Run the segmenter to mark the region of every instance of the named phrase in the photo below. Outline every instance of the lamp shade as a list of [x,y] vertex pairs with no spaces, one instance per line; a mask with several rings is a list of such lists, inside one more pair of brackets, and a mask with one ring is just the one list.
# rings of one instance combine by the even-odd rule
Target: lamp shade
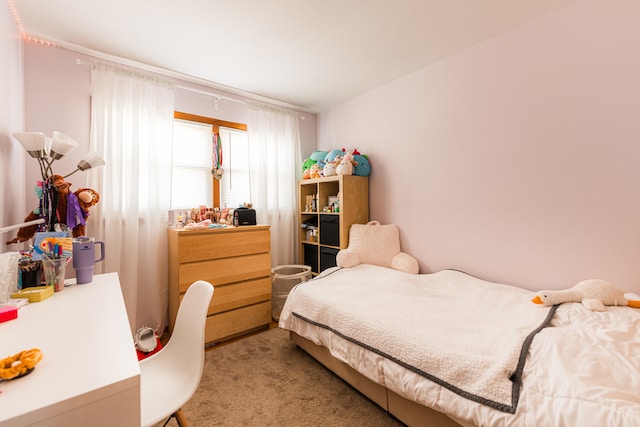
[[59,159],[70,152],[79,146],[79,145],[76,141],[67,135],[63,133],[58,131],[53,132],[50,154],[51,158],[55,160]]
[[105,165],[105,161],[98,153],[94,152],[88,152],[80,161],[77,166],[78,169],[82,171],[92,168],[94,168]]
[[29,153],[31,157],[36,158],[42,158],[45,154],[45,134],[41,132],[13,132],[14,137],[18,140],[25,150]]

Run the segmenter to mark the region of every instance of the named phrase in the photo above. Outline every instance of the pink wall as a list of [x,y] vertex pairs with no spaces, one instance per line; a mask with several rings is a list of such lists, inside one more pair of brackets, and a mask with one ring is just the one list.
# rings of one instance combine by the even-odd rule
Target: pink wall
[[[24,201],[25,185],[21,178],[24,174],[24,150],[12,136],[13,132],[23,130],[24,122],[23,82],[22,69],[22,45],[17,27],[8,7],[0,7],[0,227],[21,223],[25,215]],[[12,246],[6,246],[4,242],[12,237],[13,231],[0,234],[0,253],[10,250],[17,250]]]
[[[26,110],[25,131],[40,131],[51,137],[53,131],[63,132],[78,142],[81,146],[53,164],[53,170],[55,174],[65,175],[75,170],[77,163],[88,150],[90,126],[90,93],[91,85],[89,68],[75,64],[79,56],[60,48],[54,48],[25,41],[24,47],[25,53],[25,104]],[[40,174],[36,162],[29,158],[27,162],[28,203],[29,209],[37,206],[38,201],[32,188]],[[73,184],[72,189],[86,187],[86,174],[79,172],[67,179]]]
[[319,149],[355,147],[372,158],[371,218],[400,225],[402,249],[419,258],[422,273],[453,267],[490,280],[515,284],[531,289],[568,287],[586,278],[604,278],[627,290],[640,292],[640,32],[637,25],[640,3],[635,0],[577,0],[567,6],[431,66],[358,97],[319,115]]

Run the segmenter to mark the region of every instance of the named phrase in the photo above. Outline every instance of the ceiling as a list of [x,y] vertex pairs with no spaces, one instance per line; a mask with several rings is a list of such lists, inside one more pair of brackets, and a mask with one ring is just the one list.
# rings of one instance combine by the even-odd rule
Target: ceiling
[[87,53],[120,58],[183,75],[185,79],[228,89],[233,92],[254,94],[286,104],[318,112],[417,70],[496,35],[510,30],[573,0],[183,0],[179,1],[157,0],[8,0],[14,6],[20,29],[25,35],[51,41],[60,46]]

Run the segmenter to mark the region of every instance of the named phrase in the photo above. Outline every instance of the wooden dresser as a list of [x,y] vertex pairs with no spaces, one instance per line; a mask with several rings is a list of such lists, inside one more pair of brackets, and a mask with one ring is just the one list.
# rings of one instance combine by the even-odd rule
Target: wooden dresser
[[205,280],[214,285],[215,291],[209,308],[205,334],[205,343],[211,344],[268,326],[271,320],[271,280],[270,227],[262,225],[220,229],[191,230],[177,229],[168,229],[169,285],[169,327],[172,332],[180,301],[189,286],[196,280]]

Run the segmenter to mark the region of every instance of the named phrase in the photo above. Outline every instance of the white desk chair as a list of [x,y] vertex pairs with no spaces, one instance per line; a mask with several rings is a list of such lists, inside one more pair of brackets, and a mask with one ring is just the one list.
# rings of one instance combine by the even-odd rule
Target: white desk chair
[[214,289],[210,283],[203,281],[196,281],[187,290],[180,304],[172,334],[166,346],[154,355],[140,361],[141,375],[141,426],[150,426],[167,418],[175,417],[180,426],[187,426],[186,420],[180,409],[194,394],[200,382],[204,363],[204,342],[205,324],[208,308]]

